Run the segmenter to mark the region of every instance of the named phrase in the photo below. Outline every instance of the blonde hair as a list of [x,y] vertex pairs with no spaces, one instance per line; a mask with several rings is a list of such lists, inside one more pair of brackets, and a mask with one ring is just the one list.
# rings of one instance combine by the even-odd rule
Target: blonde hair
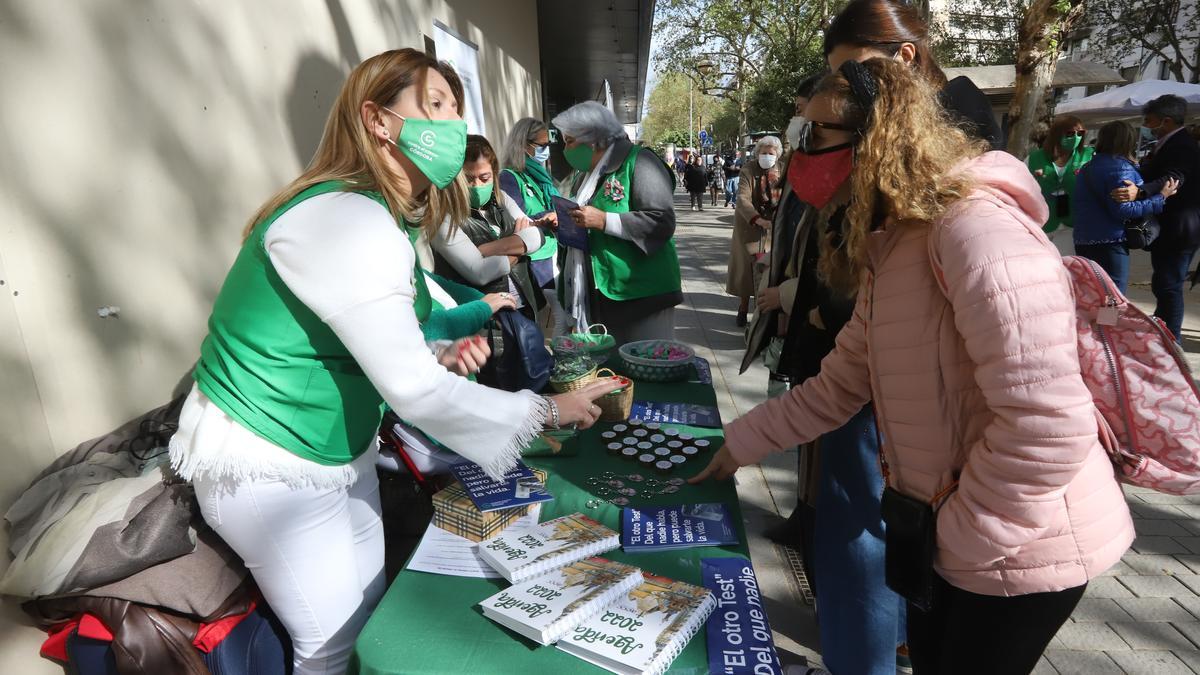
[[377,153],[375,138],[362,121],[360,110],[364,102],[372,101],[382,106],[393,106],[403,89],[416,85],[423,108],[426,103],[426,77],[431,68],[447,79],[459,111],[463,110],[463,86],[453,67],[414,48],[385,51],[357,65],[346,79],[327,119],[321,141],[309,165],[301,175],[263,204],[247,224],[243,232],[243,240],[249,236],[254,227],[304,190],[325,181],[345,181],[354,192],[380,192],[397,221],[419,222],[430,238],[447,216],[452,223],[462,222],[469,213],[466,184],[460,173],[445,190],[431,185],[421,198],[402,194],[398,186],[399,178]]
[[[962,160],[978,156],[986,150],[983,141],[973,140],[951,120],[937,100],[937,93],[929,81],[911,68],[892,59],[872,58],[862,64],[878,84],[878,95],[869,111],[856,102],[843,72],[834,72],[821,81],[813,97],[830,95],[833,109],[845,125],[863,129],[855,148],[854,167],[850,176],[850,199],[840,231],[828,231],[822,239],[819,275],[834,289],[851,296],[857,289],[867,266],[869,234],[888,218],[896,227],[926,227],[944,214],[951,205],[969,194],[974,184],[968,176],[953,170]],[[837,208],[830,206],[826,217]]]

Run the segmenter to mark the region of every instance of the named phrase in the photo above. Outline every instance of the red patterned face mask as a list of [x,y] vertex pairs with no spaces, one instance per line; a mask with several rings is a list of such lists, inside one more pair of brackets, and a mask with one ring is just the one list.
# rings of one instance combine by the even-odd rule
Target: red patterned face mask
[[853,156],[854,148],[850,143],[807,153],[798,150],[794,152],[788,168],[788,181],[798,199],[818,209],[824,208],[832,199],[850,175],[854,165]]

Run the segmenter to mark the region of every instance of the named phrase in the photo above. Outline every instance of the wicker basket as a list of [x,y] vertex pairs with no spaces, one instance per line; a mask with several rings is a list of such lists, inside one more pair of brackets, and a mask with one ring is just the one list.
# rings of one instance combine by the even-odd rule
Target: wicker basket
[[627,384],[624,388],[602,396],[595,402],[601,409],[600,421],[611,422],[623,421],[628,419],[630,414],[634,395],[634,383],[627,378],[618,375],[608,368],[602,368],[597,373],[597,377],[615,377]]
[[584,333],[574,333],[556,337],[551,340],[552,350],[557,354],[575,354],[586,355],[598,364],[603,364],[611,357],[617,346],[614,338],[608,334],[607,328],[602,324],[591,324]]
[[592,370],[572,380],[562,381],[550,380],[550,385],[557,393],[565,393],[575,391],[581,389],[596,379],[597,369],[593,368]]
[[[651,382],[672,382],[686,380],[693,371],[691,365],[694,358],[694,351],[688,346],[680,342],[669,340],[646,340],[623,344],[618,350],[623,364],[622,369],[634,379]],[[671,361],[634,356],[632,352],[658,347],[674,347],[686,353],[686,358]]]

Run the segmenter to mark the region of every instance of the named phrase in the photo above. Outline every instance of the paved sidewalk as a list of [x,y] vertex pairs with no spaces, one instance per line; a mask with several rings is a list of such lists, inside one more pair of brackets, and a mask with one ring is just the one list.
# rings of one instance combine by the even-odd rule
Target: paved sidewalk
[[[1121,563],[1091,583],[1074,615],[1051,644],[1035,673],[1089,674],[1120,673],[1163,675],[1200,672],[1200,497],[1176,497],[1138,489],[1126,489],[1139,537]],[[683,275],[685,304],[676,309],[677,337],[689,343],[711,363],[723,419],[729,421],[765,400],[767,372],[757,363],[743,375],[737,375],[744,348],[743,331],[735,326],[737,300],[724,293],[726,263],[729,253],[732,210],[718,205],[699,213],[688,210],[686,194],[676,192],[678,226],[676,239]],[[796,455],[792,452],[776,454],[762,465],[740,470],[738,488],[746,519],[751,548],[782,662],[820,664],[818,637],[814,610],[805,603],[784,553],[762,535],[764,530],[792,511],[795,504]],[[1148,311],[1153,310],[1148,255],[1139,251],[1132,261],[1130,297]],[[1189,292],[1184,345],[1194,369],[1200,365],[1200,289]]]

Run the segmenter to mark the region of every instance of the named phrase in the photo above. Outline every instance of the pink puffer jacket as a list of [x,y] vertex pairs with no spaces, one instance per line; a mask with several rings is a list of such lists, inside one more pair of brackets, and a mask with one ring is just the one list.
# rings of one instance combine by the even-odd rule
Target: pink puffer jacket
[[[993,151],[964,165],[980,186],[932,228],[891,226],[871,236],[871,277],[859,295],[854,317],[838,335],[836,349],[823,361],[821,373],[784,396],[762,404],[726,427],[727,445],[740,464],[756,463],[773,450],[809,441],[843,424],[869,400],[875,401],[893,488],[927,501],[957,478],[960,484],[938,511],[936,569],[949,583],[975,593],[1011,596],[1080,586],[1118,561],[1134,539],[1133,524],[1110,462],[1097,439],[1094,405],[1079,372],[1072,293],[1060,256],[1039,228],[1047,215],[1047,206],[1027,168],[1012,156]],[[929,261],[935,255],[945,280],[941,289]]]

